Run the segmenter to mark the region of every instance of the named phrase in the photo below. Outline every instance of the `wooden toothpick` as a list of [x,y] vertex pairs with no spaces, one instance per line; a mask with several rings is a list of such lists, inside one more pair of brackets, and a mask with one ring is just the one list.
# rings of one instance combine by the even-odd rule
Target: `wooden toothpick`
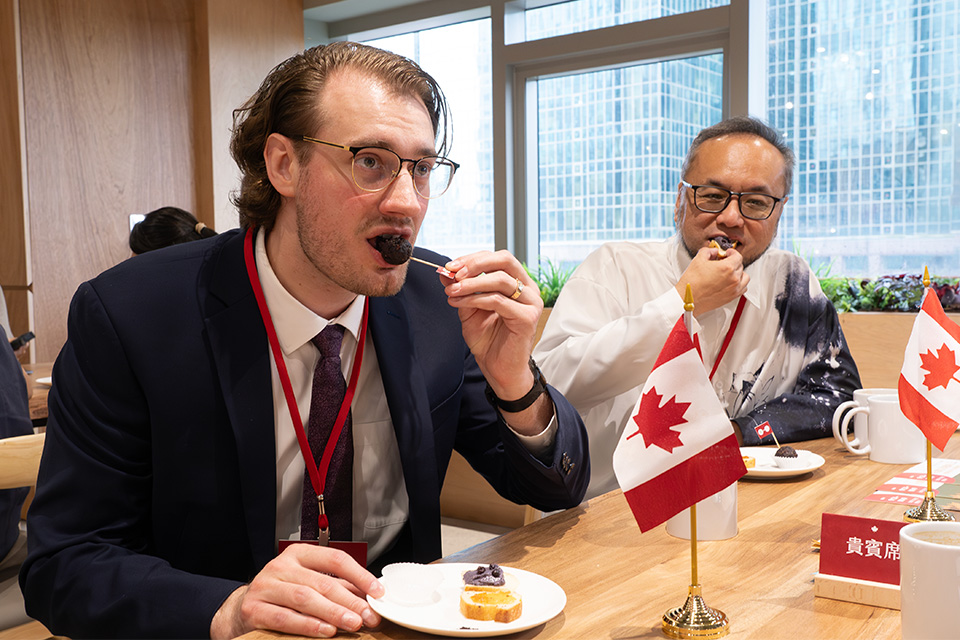
[[431,262],[411,256],[409,260],[421,263],[425,265],[433,267],[442,275],[449,278],[454,278],[454,274],[448,270],[446,268]]

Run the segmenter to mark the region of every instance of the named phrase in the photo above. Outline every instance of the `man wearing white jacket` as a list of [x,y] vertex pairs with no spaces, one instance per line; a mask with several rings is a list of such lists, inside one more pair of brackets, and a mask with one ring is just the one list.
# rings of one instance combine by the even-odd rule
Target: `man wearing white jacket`
[[706,370],[740,440],[748,446],[760,443],[753,427],[768,421],[780,443],[828,436],[834,409],[862,385],[834,310],[808,265],[792,253],[770,248],[791,187],[794,156],[777,132],[753,117],[734,117],[703,130],[692,144],[682,168],[675,207],[676,236],[664,242],[618,242],[606,244],[587,257],[565,285],[533,355],[546,376],[583,416],[590,438],[592,476],[587,499],[617,488],[611,457],[666,337],[683,312],[683,294],[690,283],[694,299],[694,327]]

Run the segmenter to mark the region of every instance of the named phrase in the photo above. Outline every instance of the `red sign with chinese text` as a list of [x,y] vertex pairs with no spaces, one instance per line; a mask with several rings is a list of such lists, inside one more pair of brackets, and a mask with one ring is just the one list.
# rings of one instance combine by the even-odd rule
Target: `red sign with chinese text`
[[900,580],[899,563],[899,530],[907,523],[824,513],[822,519],[820,550],[820,573],[851,578],[898,585]]

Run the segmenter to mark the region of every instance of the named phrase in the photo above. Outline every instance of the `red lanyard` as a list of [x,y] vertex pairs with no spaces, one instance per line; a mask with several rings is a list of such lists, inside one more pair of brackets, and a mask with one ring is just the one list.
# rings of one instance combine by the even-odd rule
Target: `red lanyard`
[[716,360],[709,376],[711,381],[719,366],[720,362],[724,355],[727,349],[739,322],[746,303],[746,298],[741,296],[733,317],[729,328],[725,336]]
[[368,314],[368,305],[365,299],[357,349],[348,385],[331,434],[326,444],[319,467],[315,462],[299,412],[295,396],[269,309],[266,304],[255,261],[253,249],[253,229],[247,229],[244,246],[244,256],[247,272],[260,312],[274,357],[290,416],[294,426],[303,458],[314,489],[320,502],[319,528],[325,531],[328,527],[327,519],[322,499],[327,471],[336,445],[346,420],[357,385],[364,347]]

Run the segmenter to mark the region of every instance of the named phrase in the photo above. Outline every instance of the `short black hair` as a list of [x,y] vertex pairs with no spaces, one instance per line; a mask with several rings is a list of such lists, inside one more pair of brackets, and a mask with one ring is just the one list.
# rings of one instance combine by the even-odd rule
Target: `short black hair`
[[130,233],[129,244],[131,251],[137,255],[165,247],[197,240],[218,235],[215,231],[198,222],[194,215],[180,208],[167,206],[157,209],[145,215],[144,220],[136,223]]
[[779,131],[768,125],[759,119],[751,116],[733,116],[704,129],[699,133],[692,143],[684,160],[681,170],[681,176],[684,180],[700,146],[707,140],[725,135],[738,134],[754,135],[765,140],[774,146],[781,154],[784,160],[785,197],[791,192],[795,162],[795,155]]

